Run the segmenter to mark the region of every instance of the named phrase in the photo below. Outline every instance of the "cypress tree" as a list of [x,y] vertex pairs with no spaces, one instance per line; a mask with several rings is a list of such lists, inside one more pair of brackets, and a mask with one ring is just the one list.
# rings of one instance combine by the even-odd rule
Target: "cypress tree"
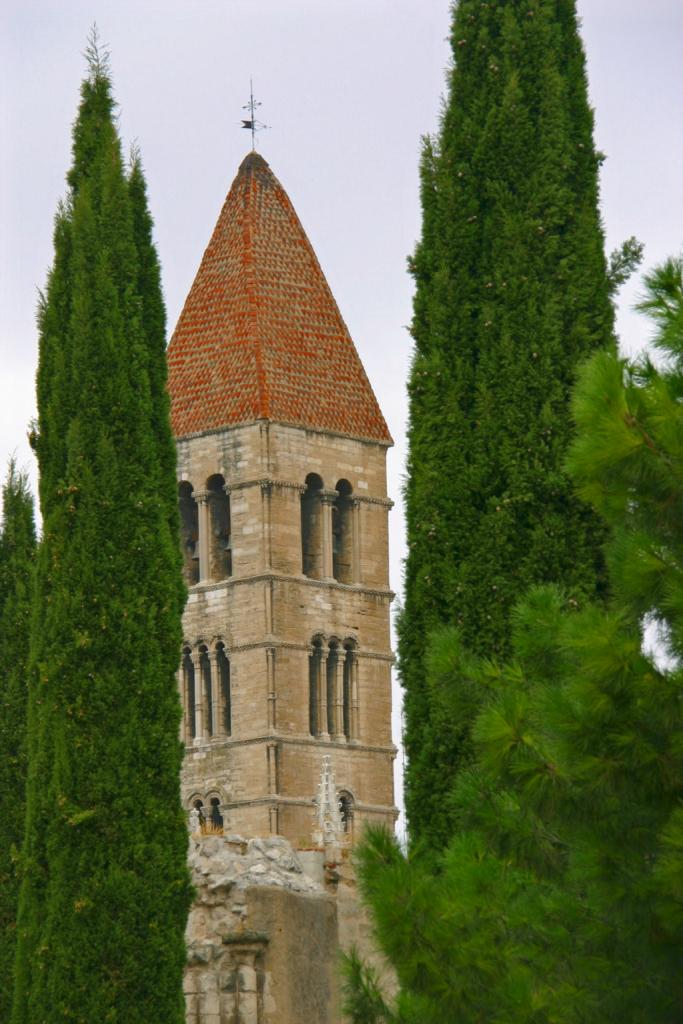
[[447,804],[453,773],[468,759],[470,747],[462,728],[447,729],[430,699],[426,681],[425,651],[430,631],[441,624],[455,624],[468,648],[476,654],[503,657],[510,651],[510,610],[533,582],[560,582],[578,602],[605,592],[601,547],[603,532],[595,515],[575,497],[561,466],[570,437],[569,395],[578,362],[592,351],[612,343],[613,315],[598,206],[598,155],[594,146],[583,53],[577,29],[574,0],[458,0],[454,8],[451,37],[453,60],[439,137],[424,144],[421,171],[423,233],[410,265],[416,284],[412,330],[415,346],[409,385],[409,457],[405,492],[408,541],[404,605],[399,624],[399,666],[405,692],[406,802],[411,836],[444,844],[453,824]]
[[[136,147],[132,150],[128,180],[135,242],[138,260],[137,288],[141,299],[141,318],[147,346],[153,429],[158,443],[160,463],[160,485],[169,509],[171,530],[174,536],[179,532],[179,522],[176,475],[176,449],[170,423],[170,397],[167,386],[166,331],[166,315],[161,286],[161,271],[157,252],[153,239],[153,222],[148,206],[147,191],[140,151]],[[182,611],[185,599],[184,585],[179,591]]]
[[[683,260],[673,259],[648,276],[643,308],[656,322],[657,366],[648,357],[631,366],[612,352],[597,352],[580,371],[573,408],[578,429],[567,459],[579,493],[600,511],[610,528],[606,551],[611,593],[606,602],[586,602],[579,610],[567,592],[552,584],[533,588],[512,614],[512,658],[506,663],[472,657],[453,628],[442,629],[430,642],[429,675],[433,692],[459,721],[472,721],[473,759],[452,787],[458,827],[438,861],[438,872],[418,848],[406,857],[392,836],[375,830],[360,846],[360,886],[373,911],[379,945],[396,970],[401,990],[395,1003],[387,1006],[376,977],[354,957],[347,961],[347,1011],[354,1024],[480,1024],[597,1024],[622,1020],[638,1024],[674,1024],[681,1020],[683,913],[683,478]],[[659,626],[655,651],[644,648],[648,624]]]
[[18,470],[12,460],[2,492],[2,522],[0,526],[0,663],[3,667],[2,687],[0,691],[0,1020],[9,1020],[11,1005],[13,967],[16,941],[16,919],[19,884],[18,857],[23,834],[26,762],[27,655],[30,630],[31,585],[36,543],[33,502],[26,475]]
[[184,1022],[182,978],[185,957],[183,936],[190,896],[186,858],[187,836],[180,800],[180,709],[175,678],[180,647],[183,588],[181,578],[172,443],[163,391],[164,310],[139,160],[128,174],[122,160],[108,67],[93,38],[88,50],[89,68],[73,133],[73,163],[68,175],[68,194],[56,217],[54,262],[39,313],[38,424],[33,438],[39,464],[43,538],[39,550],[32,634],[28,732],[29,764],[13,1024],[103,1020],[143,1024]]

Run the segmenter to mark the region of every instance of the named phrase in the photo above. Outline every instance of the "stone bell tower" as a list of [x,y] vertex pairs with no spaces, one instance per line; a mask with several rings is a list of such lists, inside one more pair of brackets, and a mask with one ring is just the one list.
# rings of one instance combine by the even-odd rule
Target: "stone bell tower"
[[353,836],[365,821],[395,823],[392,777],[390,605],[385,457],[392,440],[359,358],[313,250],[286,193],[263,158],[253,151],[242,162],[194,280],[169,348],[169,383],[179,462],[179,492],[185,572],[189,588],[180,679],[184,713],[184,804],[243,836],[282,835],[301,848],[310,845],[323,757],[334,772],[344,829]]

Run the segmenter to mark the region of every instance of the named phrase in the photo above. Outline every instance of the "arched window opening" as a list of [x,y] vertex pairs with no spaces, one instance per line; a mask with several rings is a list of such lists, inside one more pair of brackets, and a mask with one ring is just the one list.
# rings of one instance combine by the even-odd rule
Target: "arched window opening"
[[216,834],[223,834],[224,819],[220,812],[220,802],[219,798],[214,796],[210,800],[210,812],[206,826],[206,830]]
[[183,652],[182,667],[184,712],[186,727],[186,741],[194,739],[196,735],[195,689],[195,672],[190,647],[184,647]]
[[354,800],[351,794],[347,791],[340,791],[339,796],[339,807],[343,828],[345,833],[352,833],[354,811]]
[[189,810],[189,829],[191,834],[203,833],[205,831],[206,819],[204,805],[202,799],[194,799]]
[[216,655],[217,667],[220,689],[221,709],[223,730],[227,736],[231,735],[232,716],[231,711],[231,694],[230,671],[230,663],[226,653],[225,646],[222,642],[216,643]]
[[358,666],[356,641],[352,639],[341,641],[335,637],[328,642],[319,634],[312,639],[309,655],[309,730],[311,735],[339,741],[355,739],[358,734]]
[[210,477],[207,481],[209,521],[209,578],[216,581],[225,579],[232,575],[232,555],[230,509],[230,500],[224,489],[225,481],[223,475],[217,474]]
[[302,551],[302,568],[303,574],[311,578],[322,579],[322,539],[321,490],[323,486],[323,480],[317,474],[311,473],[306,478],[306,488],[301,497],[301,529]]
[[199,582],[199,544],[198,509],[194,498],[192,484],[187,481],[182,481],[178,488],[180,513],[181,545],[183,560],[183,570],[186,582],[190,586]]
[[320,686],[322,666],[322,641],[320,637],[313,639],[313,648],[309,657],[309,710],[310,732],[312,736],[319,736],[323,730],[323,724],[321,720],[321,699]]
[[352,506],[351,500],[352,490],[351,484],[343,479],[337,482],[335,489],[338,493],[332,508],[332,539],[333,575],[336,580],[343,583],[353,583],[353,529]]
[[338,703],[337,698],[338,667],[339,659],[339,650],[338,645],[335,641],[331,642],[327,659],[326,687],[327,707],[327,732],[333,737],[338,734],[338,727],[339,723],[335,722]]
[[199,647],[199,663],[201,682],[201,694],[203,699],[205,731],[206,737],[211,737],[214,733],[211,675],[211,665],[207,646],[203,645]]
[[346,738],[351,739],[354,734],[354,717],[352,713],[352,709],[355,702],[355,673],[356,667],[355,644],[350,642],[345,644],[343,675],[343,730]]

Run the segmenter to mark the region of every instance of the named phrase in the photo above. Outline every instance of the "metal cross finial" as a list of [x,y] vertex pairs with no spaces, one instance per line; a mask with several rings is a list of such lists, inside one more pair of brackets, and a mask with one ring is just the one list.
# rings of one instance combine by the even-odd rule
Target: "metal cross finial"
[[242,127],[251,131],[252,139],[252,150],[255,150],[255,142],[256,132],[270,127],[255,118],[256,109],[262,105],[260,101],[255,101],[253,93],[253,82],[250,77],[250,99],[248,103],[243,105],[243,109],[248,110],[250,114],[250,119],[242,119]]

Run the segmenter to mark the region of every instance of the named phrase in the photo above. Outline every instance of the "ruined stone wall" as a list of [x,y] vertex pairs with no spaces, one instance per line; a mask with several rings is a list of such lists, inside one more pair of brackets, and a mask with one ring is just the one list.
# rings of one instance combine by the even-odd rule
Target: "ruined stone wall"
[[191,836],[189,858],[196,898],[187,925],[188,964],[185,978],[186,1024],[340,1024],[340,952],[355,945],[380,973],[385,990],[391,994],[395,984],[389,968],[374,947],[369,919],[359,902],[349,850],[313,849],[297,853],[284,838],[275,836],[249,840],[236,835],[218,836]]
[[339,1020],[338,963],[338,935],[336,902],[322,884],[308,877],[288,842],[280,837],[246,840],[236,836],[204,836],[190,839],[190,864],[197,895],[187,924],[188,964],[185,979],[187,1024],[334,1024]]

